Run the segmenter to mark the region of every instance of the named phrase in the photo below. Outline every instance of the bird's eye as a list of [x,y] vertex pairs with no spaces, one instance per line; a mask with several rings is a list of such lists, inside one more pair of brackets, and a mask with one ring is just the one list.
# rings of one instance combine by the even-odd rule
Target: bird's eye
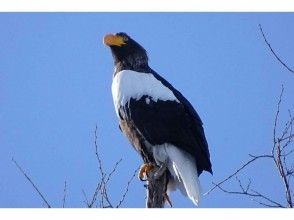
[[122,37],[124,42],[127,42],[129,40],[127,36],[123,35]]

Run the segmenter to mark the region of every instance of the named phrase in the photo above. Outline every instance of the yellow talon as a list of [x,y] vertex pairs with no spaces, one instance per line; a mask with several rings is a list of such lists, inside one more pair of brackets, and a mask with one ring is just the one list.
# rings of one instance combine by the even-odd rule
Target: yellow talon
[[150,163],[146,163],[142,164],[139,170],[138,176],[141,181],[145,181],[147,179],[144,179],[144,178],[148,172],[149,172],[154,168],[152,164]]

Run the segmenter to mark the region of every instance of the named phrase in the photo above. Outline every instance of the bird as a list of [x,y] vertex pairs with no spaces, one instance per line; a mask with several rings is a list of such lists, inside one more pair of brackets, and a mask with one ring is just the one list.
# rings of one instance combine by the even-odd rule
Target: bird
[[199,179],[199,175],[205,170],[213,175],[208,144],[205,135],[202,121],[190,102],[174,87],[165,79],[149,66],[147,51],[137,42],[124,32],[106,34],[103,38],[103,44],[109,47],[113,58],[114,66],[111,89],[114,106],[119,123],[119,128],[142,158],[143,164],[139,172],[139,178],[144,180],[144,175],[152,169],[152,163],[160,166],[165,165],[168,173],[167,189],[168,193],[178,188],[187,197],[197,206],[201,195],[201,189]]

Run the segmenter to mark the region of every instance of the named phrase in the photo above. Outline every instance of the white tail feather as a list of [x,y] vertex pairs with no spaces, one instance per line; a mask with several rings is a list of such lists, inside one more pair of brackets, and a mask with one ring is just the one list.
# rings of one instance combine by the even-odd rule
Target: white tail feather
[[179,149],[172,145],[166,145],[165,150],[168,155],[169,161],[168,167],[171,173],[174,177],[174,179],[177,183],[179,189],[184,188],[186,192],[186,194],[193,202],[197,207],[199,202],[200,196],[200,185],[197,173],[197,169],[196,164],[194,158],[187,153]]

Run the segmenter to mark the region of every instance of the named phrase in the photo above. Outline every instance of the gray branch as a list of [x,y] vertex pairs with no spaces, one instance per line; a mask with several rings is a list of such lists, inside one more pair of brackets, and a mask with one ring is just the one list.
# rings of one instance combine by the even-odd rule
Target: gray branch
[[13,157],[12,160],[13,162],[20,171],[30,183],[42,199],[48,208],[51,208],[51,206],[47,201],[46,199],[38,188],[31,179],[26,173],[23,169],[17,162]]
[[[154,165],[154,169],[147,173],[147,187],[146,191],[147,195],[146,206],[148,208],[163,208],[165,204],[165,202],[167,198],[166,190],[167,182],[167,172],[165,168],[164,172],[160,166],[159,168],[156,164],[152,164]],[[161,175],[158,174],[159,171]]]
[[269,48],[271,52],[275,57],[286,69],[292,73],[294,73],[294,69],[293,71],[288,65],[283,62],[275,52],[268,41],[263,31],[261,24],[259,24],[259,28],[261,33],[262,33],[263,38],[265,42]]
[[[280,109],[284,88],[283,86],[278,100],[277,108],[274,119],[273,134],[273,145],[271,150],[271,154],[266,154],[257,156],[250,154],[251,159],[245,163],[233,173],[223,180],[217,183],[212,182],[214,186],[205,194],[208,194],[217,188],[226,193],[230,194],[234,194],[248,196],[254,201],[264,206],[268,207],[293,208],[293,196],[291,187],[290,180],[293,175],[294,169],[288,165],[287,160],[289,155],[294,152],[294,149],[288,149],[287,146],[293,143],[293,139],[292,126],[294,119],[289,111],[289,118],[284,127],[280,136],[277,135],[279,120]],[[236,176],[240,172],[250,165],[259,160],[265,158],[269,158],[274,164],[277,171],[278,176],[281,178],[284,189],[286,203],[284,206],[282,203],[275,201],[271,198],[262,194],[255,190],[251,188],[251,182],[250,180],[246,187],[242,183]],[[240,190],[238,191],[232,191],[224,189],[223,184],[233,178],[231,177],[236,177],[237,181],[238,181]]]

